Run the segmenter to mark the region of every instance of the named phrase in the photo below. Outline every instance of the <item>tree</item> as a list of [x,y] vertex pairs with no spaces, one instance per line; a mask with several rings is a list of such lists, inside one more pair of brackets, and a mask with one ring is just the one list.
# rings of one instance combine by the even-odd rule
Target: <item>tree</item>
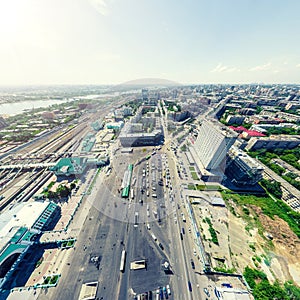
[[281,184],[278,182],[277,181],[271,182],[265,179],[262,179],[261,181],[261,185],[267,189],[267,191],[274,195],[276,197],[280,199],[281,199],[282,195]]
[[272,299],[277,300],[289,300],[289,298],[286,293],[280,286],[277,281],[273,284],[275,285],[271,285],[268,280],[263,280],[258,284],[256,285],[253,291],[253,296],[254,296],[256,300],[268,300]]

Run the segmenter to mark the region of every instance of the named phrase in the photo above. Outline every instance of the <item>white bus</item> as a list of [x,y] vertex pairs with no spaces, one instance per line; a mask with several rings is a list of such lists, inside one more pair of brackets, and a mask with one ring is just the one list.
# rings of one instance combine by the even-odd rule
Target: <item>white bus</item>
[[122,272],[124,272],[125,268],[126,251],[124,250],[123,250],[121,255],[120,270]]
[[135,212],[134,225],[134,227],[138,227],[138,212]]

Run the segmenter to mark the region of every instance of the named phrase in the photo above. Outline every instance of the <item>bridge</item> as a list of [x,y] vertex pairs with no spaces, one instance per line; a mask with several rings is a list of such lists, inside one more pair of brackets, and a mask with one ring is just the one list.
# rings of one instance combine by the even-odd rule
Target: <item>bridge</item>
[[56,165],[56,163],[54,162],[50,162],[48,163],[37,163],[19,164],[1,165],[0,166],[0,170],[18,169],[27,169],[44,168],[48,168]]

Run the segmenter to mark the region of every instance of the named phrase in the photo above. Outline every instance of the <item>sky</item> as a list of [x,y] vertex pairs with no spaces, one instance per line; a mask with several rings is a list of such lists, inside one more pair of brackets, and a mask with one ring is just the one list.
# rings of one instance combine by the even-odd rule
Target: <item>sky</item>
[[0,0],[0,85],[65,84],[117,84],[130,80],[142,78],[162,78],[176,81],[183,84],[212,83],[300,83],[300,0],[294,0],[65,0]]

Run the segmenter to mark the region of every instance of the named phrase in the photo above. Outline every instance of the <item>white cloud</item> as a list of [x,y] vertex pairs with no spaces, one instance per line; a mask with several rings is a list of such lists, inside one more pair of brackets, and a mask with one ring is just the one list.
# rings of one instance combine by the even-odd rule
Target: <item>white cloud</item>
[[230,67],[226,66],[221,63],[219,63],[215,68],[210,71],[212,73],[220,73],[225,72],[229,73],[232,72],[236,72],[241,71],[238,68],[234,67]]
[[267,63],[263,65],[259,65],[255,67],[251,68],[250,67],[250,71],[265,71],[270,69],[271,65],[271,63]]
[[300,63],[295,66],[298,68],[300,68]]
[[109,13],[108,2],[107,0],[88,0],[93,7],[102,15],[107,15]]

